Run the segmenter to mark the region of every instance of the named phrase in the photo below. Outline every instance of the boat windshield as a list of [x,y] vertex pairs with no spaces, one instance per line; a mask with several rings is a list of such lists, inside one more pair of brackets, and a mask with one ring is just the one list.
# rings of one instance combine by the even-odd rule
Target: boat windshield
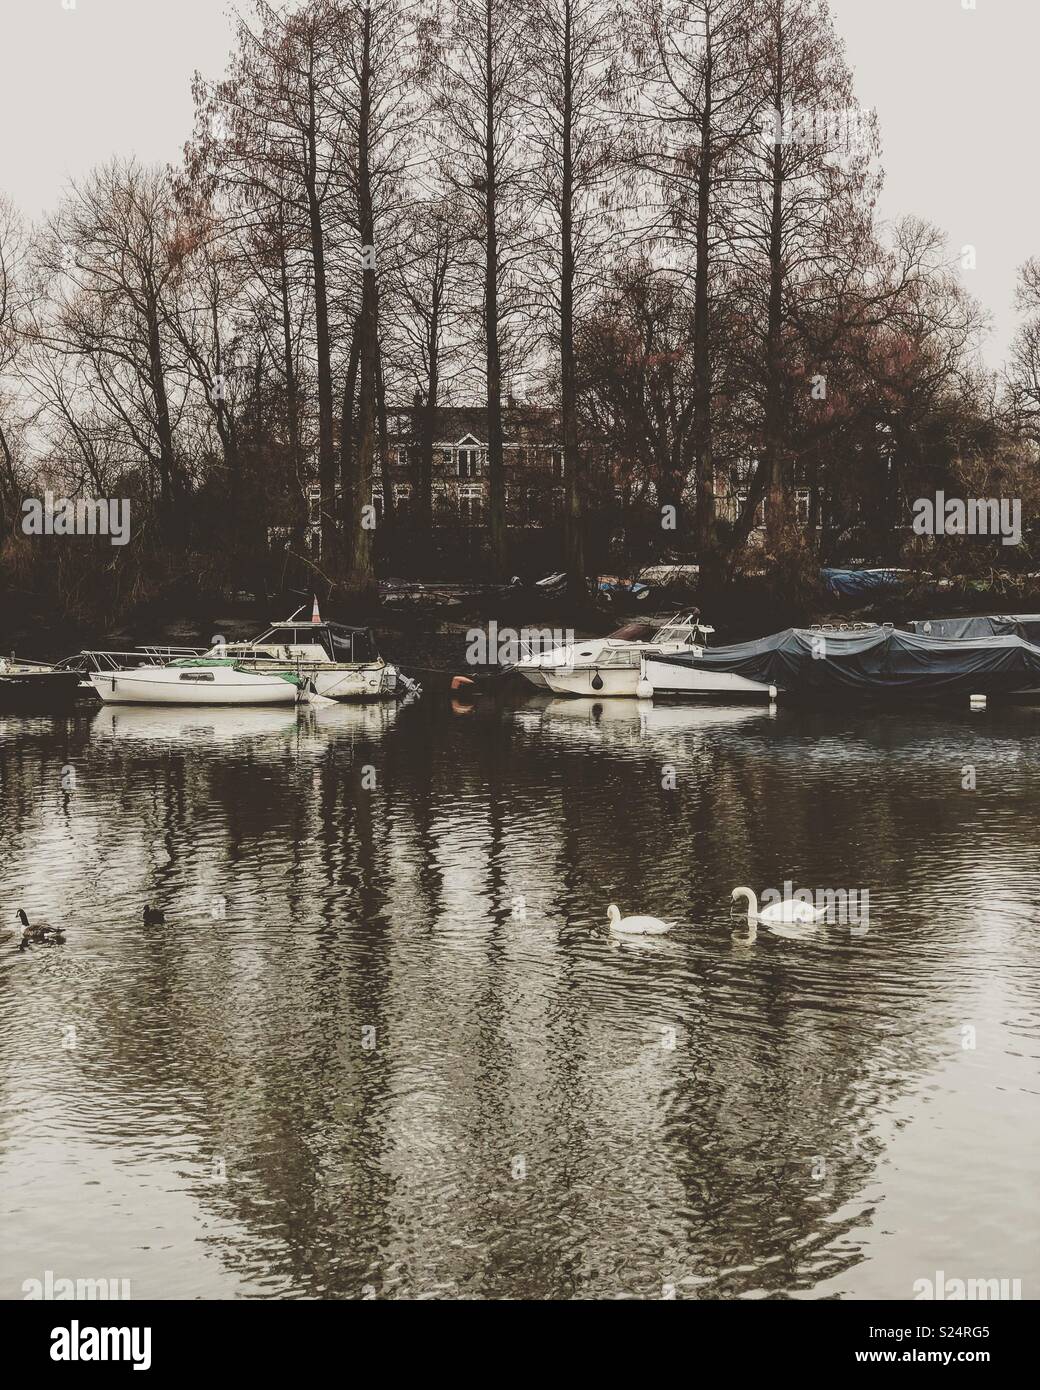
[[609,634],[609,640],[616,640],[638,642],[648,642],[652,641],[657,630],[654,624],[643,621],[635,621],[626,624],[614,632]]
[[655,645],[670,643],[684,643],[691,644],[695,642],[697,633],[702,630],[699,626],[696,614],[685,614],[674,618],[659,629],[652,640]]
[[372,635],[367,629],[343,630],[330,629],[330,636],[335,660],[339,662],[354,662],[358,663],[375,661],[378,656]]
[[294,649],[318,647],[330,661],[338,663],[365,663],[377,660],[378,656],[371,632],[367,629],[305,624],[295,625],[286,624],[274,627],[253,642],[235,645],[234,651],[247,653],[252,649],[263,647]]
[[326,628],[319,626],[302,625],[298,627],[283,626],[274,628],[257,641],[262,644],[283,647],[318,647],[327,655],[331,655]]

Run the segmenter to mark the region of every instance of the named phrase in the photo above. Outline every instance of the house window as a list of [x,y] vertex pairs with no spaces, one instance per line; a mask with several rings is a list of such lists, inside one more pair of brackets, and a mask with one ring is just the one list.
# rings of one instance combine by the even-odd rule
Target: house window
[[457,452],[458,464],[458,475],[460,479],[473,478],[479,478],[481,474],[480,457],[482,452],[476,447],[460,447]]
[[395,505],[399,513],[407,513],[410,506],[412,495],[412,488],[410,484],[395,484],[394,491]]
[[451,498],[445,484],[438,484],[433,488],[434,524],[441,526],[450,526],[455,520],[454,510]]
[[795,494],[797,519],[800,525],[808,526],[810,518],[810,490],[806,488],[798,488]]
[[371,501],[374,509],[377,524],[381,524],[383,520],[384,502],[383,488],[381,483],[373,484]]
[[459,488],[459,508],[463,524],[469,526],[477,526],[482,524],[483,502],[483,489],[481,485],[468,484]]
[[[739,520],[747,503],[749,493],[747,489],[740,489],[736,495],[736,501],[737,507],[735,520]],[[765,499],[762,499],[756,512],[754,524],[755,529],[763,529],[765,525]]]

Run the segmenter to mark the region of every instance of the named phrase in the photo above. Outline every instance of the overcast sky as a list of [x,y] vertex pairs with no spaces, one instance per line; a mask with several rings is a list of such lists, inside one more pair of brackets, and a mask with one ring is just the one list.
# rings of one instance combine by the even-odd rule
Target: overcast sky
[[[880,212],[886,220],[912,213],[941,226],[954,253],[973,245],[978,268],[963,273],[967,285],[989,311],[995,325],[985,348],[990,366],[1000,366],[1015,328],[1013,297],[1017,266],[1040,249],[1040,194],[1036,57],[1040,50],[1040,4],[1035,0],[830,0],[839,32],[844,36],[861,103],[879,112],[886,177]],[[0,46],[5,56],[0,92],[0,185],[30,219],[52,207],[67,179],[114,155],[136,154],[143,162],[175,160],[192,127],[191,76],[196,67],[210,76],[223,72],[231,31],[225,0],[0,0]]]

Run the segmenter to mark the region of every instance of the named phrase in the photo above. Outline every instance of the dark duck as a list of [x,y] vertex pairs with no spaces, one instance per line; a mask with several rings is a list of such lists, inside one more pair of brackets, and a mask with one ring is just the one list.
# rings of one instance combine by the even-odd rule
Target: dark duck
[[63,929],[42,924],[31,924],[24,909],[19,909],[17,916],[23,928],[22,935],[18,949],[24,951],[33,945],[42,944],[64,944],[66,939]]

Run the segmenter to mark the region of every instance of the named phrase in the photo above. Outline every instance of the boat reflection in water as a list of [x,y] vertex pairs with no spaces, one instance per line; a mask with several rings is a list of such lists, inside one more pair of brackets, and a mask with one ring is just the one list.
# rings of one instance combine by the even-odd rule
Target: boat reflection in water
[[397,715],[398,706],[390,702],[349,704],[341,703],[321,707],[309,705],[266,707],[197,707],[137,705],[103,705],[94,712],[92,725],[94,733],[149,744],[176,743],[211,746],[233,744],[280,735],[300,741],[323,741],[350,733],[380,733],[391,727]]
[[231,744],[247,739],[294,732],[298,726],[295,707],[282,706],[206,707],[135,705],[106,705],[94,712],[93,730],[99,735],[148,743]]

